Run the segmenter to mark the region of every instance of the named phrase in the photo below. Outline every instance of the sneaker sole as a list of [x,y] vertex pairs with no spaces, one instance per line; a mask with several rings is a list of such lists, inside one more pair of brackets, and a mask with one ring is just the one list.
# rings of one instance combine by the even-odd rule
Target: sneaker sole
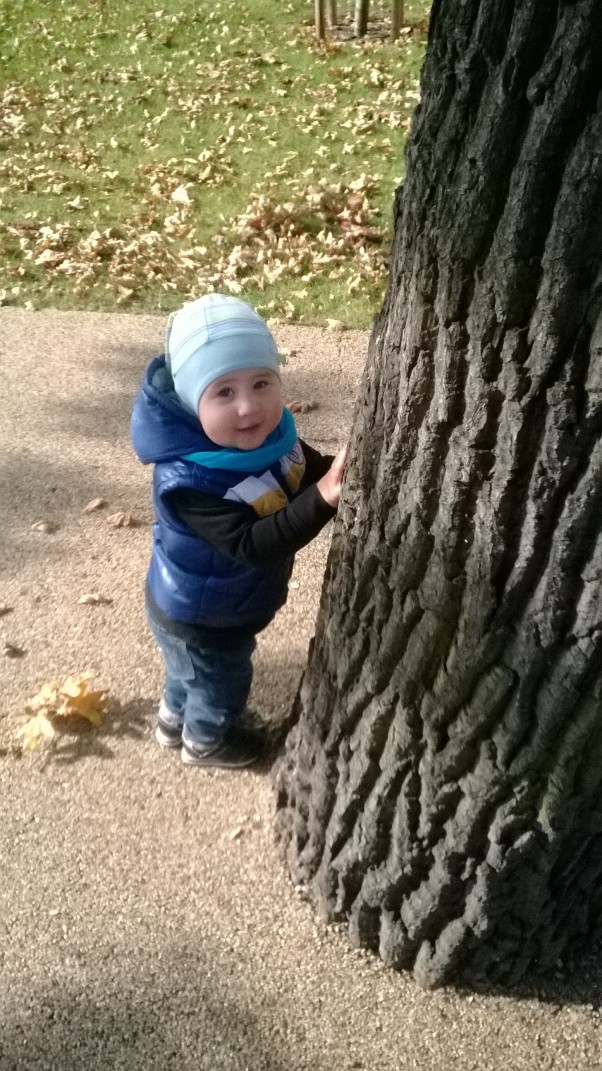
[[247,767],[259,761],[261,755],[252,756],[245,760],[229,761],[227,759],[212,755],[203,756],[191,754],[185,747],[182,747],[181,760],[183,764],[201,767],[210,768],[239,769]]
[[178,738],[168,735],[158,726],[155,731],[155,738],[157,742],[162,748],[173,749],[181,747],[182,743],[181,736]]

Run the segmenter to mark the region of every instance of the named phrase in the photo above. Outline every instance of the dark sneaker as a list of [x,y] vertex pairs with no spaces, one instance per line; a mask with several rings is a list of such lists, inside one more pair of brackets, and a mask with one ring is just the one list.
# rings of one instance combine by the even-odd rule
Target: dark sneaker
[[175,716],[166,707],[163,700],[159,708],[155,737],[160,746],[164,748],[179,748],[182,743],[182,725],[174,724]]
[[181,757],[183,763],[203,767],[242,768],[255,763],[261,756],[263,749],[263,740],[259,734],[241,726],[230,731],[222,741],[213,745],[204,746],[183,741]]

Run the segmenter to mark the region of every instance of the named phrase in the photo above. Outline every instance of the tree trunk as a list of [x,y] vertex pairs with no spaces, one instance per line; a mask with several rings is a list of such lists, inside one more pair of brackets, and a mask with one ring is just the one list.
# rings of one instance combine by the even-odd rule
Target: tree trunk
[[316,35],[320,41],[326,37],[326,29],[325,6],[326,0],[315,0],[315,27]]
[[355,0],[355,5],[354,28],[356,36],[361,37],[365,36],[367,31],[369,11],[369,0]]
[[393,44],[398,38],[403,24],[404,14],[404,0],[392,0],[391,7],[391,20],[390,39]]
[[336,26],[338,21],[337,6],[337,0],[328,0],[327,11],[327,16],[329,25],[331,28]]
[[345,490],[337,520],[312,650],[277,777],[277,826],[293,880],[308,883],[318,911],[327,919],[347,920],[352,942],[375,950],[393,967],[410,969],[424,986],[453,981],[515,983],[529,968],[547,969],[569,948],[602,931],[602,272],[601,84],[602,4],[597,0],[553,3],[549,0],[434,0],[421,100],[408,149],[405,187],[397,193],[389,288],[373,334],[352,436]]

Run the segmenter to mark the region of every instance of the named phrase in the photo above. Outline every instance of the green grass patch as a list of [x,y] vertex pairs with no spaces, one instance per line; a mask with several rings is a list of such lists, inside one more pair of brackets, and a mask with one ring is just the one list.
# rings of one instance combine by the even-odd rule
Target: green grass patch
[[[25,19],[20,2],[4,0],[0,37],[0,303],[24,305],[165,312],[208,290],[226,290],[248,298],[270,317],[318,324],[332,317],[349,326],[366,326],[381,302],[386,280],[393,194],[402,176],[404,141],[418,97],[418,77],[424,51],[428,4],[420,0],[406,5],[406,27],[395,46],[374,37],[361,42],[345,40],[343,32],[321,45],[312,31],[313,0],[217,0],[209,6],[194,0],[131,0],[125,5],[103,0],[82,5],[70,0],[29,0]],[[389,4],[373,2],[374,15],[388,11]]]

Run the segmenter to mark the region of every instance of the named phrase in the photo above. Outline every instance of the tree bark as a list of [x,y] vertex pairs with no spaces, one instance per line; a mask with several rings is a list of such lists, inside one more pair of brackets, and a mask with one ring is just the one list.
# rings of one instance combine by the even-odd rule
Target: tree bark
[[325,6],[326,0],[315,0],[314,6],[315,12],[315,27],[316,35],[320,41],[326,37],[326,21]]
[[355,0],[354,28],[356,36],[361,37],[365,36],[367,31],[369,12],[369,0]]
[[398,38],[403,24],[404,14],[404,0],[392,0],[391,7],[391,20],[390,39],[393,44]]
[[597,0],[553,3],[549,0],[434,0],[419,106],[406,155],[406,183],[397,193],[389,287],[373,333],[353,430],[346,483],[333,538],[314,641],[277,776],[277,828],[294,882],[307,883],[318,910],[325,919],[347,920],[352,942],[373,949],[392,967],[410,969],[422,985],[495,982],[512,985],[530,968],[549,969],[565,951],[602,932],[602,206],[601,145],[602,4]]

